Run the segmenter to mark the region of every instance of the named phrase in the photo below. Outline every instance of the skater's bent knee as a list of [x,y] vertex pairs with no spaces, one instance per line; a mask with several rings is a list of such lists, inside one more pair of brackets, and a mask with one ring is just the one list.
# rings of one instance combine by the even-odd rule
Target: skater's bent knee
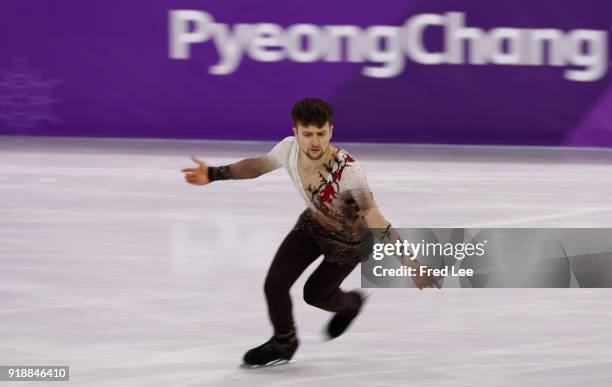
[[303,297],[304,301],[310,305],[315,306],[320,306],[325,304],[327,299],[327,295],[323,293],[317,291],[313,287],[305,286],[303,293]]

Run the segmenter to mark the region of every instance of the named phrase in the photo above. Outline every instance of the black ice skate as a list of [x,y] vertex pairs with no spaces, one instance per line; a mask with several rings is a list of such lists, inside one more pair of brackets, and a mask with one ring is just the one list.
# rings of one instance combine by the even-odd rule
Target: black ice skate
[[350,296],[355,298],[357,306],[356,308],[348,310],[344,310],[337,312],[334,316],[330,321],[327,327],[327,331],[328,339],[333,339],[338,337],[344,333],[356,317],[360,312],[364,303],[365,298],[364,295],[357,291],[351,291],[347,293]]
[[246,352],[243,358],[243,362],[242,367],[247,368],[254,368],[293,363],[292,358],[297,349],[299,343],[294,330],[289,333],[284,335],[276,335],[263,344]]

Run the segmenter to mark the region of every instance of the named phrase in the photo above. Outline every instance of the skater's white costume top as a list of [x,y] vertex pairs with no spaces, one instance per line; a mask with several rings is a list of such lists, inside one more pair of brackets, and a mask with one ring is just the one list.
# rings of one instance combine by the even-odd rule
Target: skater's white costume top
[[342,219],[347,197],[358,203],[363,202],[365,197],[371,197],[371,192],[369,188],[365,174],[362,169],[360,163],[344,150],[339,148],[333,160],[327,167],[328,172],[326,176],[322,177],[320,187],[314,187],[308,192],[304,190],[298,172],[299,145],[294,136],[289,136],[278,143],[266,156],[274,165],[275,169],[282,167],[286,168],[294,184],[304,199],[308,207],[321,212],[327,216],[338,220]]

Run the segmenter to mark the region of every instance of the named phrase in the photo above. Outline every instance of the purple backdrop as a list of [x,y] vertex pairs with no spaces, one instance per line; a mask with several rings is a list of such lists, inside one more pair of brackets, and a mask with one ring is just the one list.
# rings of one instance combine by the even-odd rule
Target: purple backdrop
[[[336,140],[350,141],[474,144],[612,146],[612,88],[609,57],[612,4],[611,0],[531,0],[527,1],[451,0],[387,0],[374,2],[282,1],[159,0],[98,2],[70,0],[54,1],[3,0],[0,7],[0,134],[225,139],[278,139],[290,133],[290,106],[303,96],[318,96],[331,102],[336,112]],[[453,16],[464,14],[464,27],[478,28],[485,35],[477,49],[458,39],[454,49],[465,49],[465,55],[451,56],[451,43],[459,34],[448,37]],[[222,57],[214,41],[231,36],[244,53],[234,69],[225,74],[210,74]],[[346,39],[339,58],[333,59],[329,26],[351,26],[354,35]],[[174,13],[176,29],[171,28],[171,10],[192,10],[197,19],[183,25]],[[557,40],[537,46],[533,31],[544,29]],[[420,38],[418,24],[424,14],[431,14]],[[536,64],[538,47],[544,52],[541,64]],[[200,40],[181,47],[182,39]],[[374,26],[390,26],[398,28],[370,28]]]

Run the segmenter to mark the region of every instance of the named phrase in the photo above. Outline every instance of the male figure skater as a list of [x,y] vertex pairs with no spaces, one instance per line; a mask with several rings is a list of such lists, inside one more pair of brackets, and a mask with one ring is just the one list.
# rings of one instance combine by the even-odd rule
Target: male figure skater
[[[364,302],[363,295],[357,291],[344,292],[340,288],[341,283],[368,253],[363,232],[368,228],[386,229],[387,236],[392,231],[390,223],[384,218],[376,206],[359,162],[344,150],[329,144],[334,130],[332,108],[324,101],[314,98],[307,98],[296,103],[292,108],[293,136],[285,138],[266,155],[256,158],[246,159],[226,166],[212,167],[192,156],[197,168],[184,168],[186,182],[197,185],[204,185],[218,180],[255,178],[281,167],[286,168],[294,184],[306,202],[307,207],[278,249],[267,274],[264,287],[270,319],[274,328],[274,335],[266,343],[248,351],[243,358],[245,365],[255,367],[282,363],[290,361],[299,345],[292,313],[292,304],[289,292],[292,285],[306,268],[323,253],[324,260],[308,279],[304,287],[304,300],[315,307],[335,313],[327,327],[329,338],[336,338],[344,332],[359,313]],[[412,277],[418,288],[439,286],[432,277]],[[417,267],[418,262],[403,258],[404,264]]]

